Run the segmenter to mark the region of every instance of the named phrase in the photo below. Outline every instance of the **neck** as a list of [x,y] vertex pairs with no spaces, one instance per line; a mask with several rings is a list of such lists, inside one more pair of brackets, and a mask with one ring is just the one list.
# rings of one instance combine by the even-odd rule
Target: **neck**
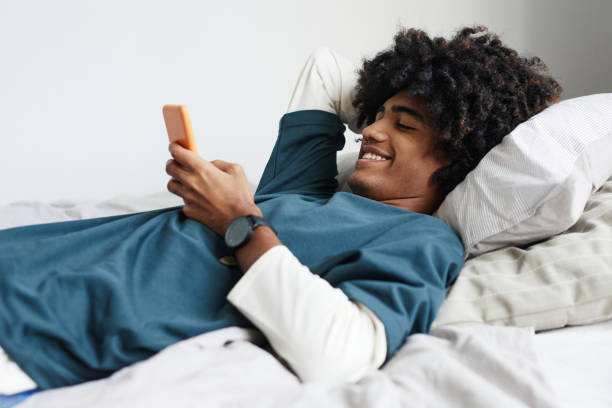
[[383,200],[379,201],[382,203],[406,210],[414,212],[419,213],[430,215],[437,209],[439,205],[441,200],[435,199],[430,198],[432,197],[417,196],[415,197],[403,198]]

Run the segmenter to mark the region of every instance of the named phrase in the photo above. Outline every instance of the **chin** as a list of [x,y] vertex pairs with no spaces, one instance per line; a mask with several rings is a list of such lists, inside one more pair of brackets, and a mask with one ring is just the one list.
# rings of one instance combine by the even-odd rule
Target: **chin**
[[373,197],[374,187],[373,183],[369,183],[357,177],[354,172],[349,175],[347,179],[347,184],[351,190],[352,193],[368,198],[375,199]]

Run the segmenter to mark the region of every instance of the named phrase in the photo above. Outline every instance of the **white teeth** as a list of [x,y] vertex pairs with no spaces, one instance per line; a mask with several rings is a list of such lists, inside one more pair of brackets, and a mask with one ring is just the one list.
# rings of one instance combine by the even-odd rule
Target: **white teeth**
[[388,160],[376,154],[371,153],[367,152],[361,157],[364,159],[384,160]]

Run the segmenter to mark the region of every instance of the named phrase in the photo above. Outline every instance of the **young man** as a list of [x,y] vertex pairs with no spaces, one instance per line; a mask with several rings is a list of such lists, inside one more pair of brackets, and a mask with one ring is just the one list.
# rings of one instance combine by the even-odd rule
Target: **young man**
[[[175,144],[169,145],[172,158],[167,164],[168,190],[182,197],[186,205],[137,214],[23,227],[0,231],[0,346],[44,389],[106,376],[119,368],[152,355],[171,343],[211,330],[229,326],[256,327],[302,380],[356,381],[387,361],[411,333],[427,332],[444,297],[446,287],[455,279],[463,263],[462,245],[450,228],[431,215],[449,191],[513,128],[557,99],[561,87],[541,72],[545,67],[536,59],[522,59],[491,35],[482,28],[465,28],[451,40],[431,39],[420,30],[402,30],[396,35],[394,47],[363,63],[356,84],[345,59],[323,49],[310,58],[299,80],[288,113],[281,118],[279,136],[254,196],[239,165],[218,161],[209,162]],[[344,123],[364,135],[360,155],[348,182],[353,194],[336,192],[336,152],[344,146]]]

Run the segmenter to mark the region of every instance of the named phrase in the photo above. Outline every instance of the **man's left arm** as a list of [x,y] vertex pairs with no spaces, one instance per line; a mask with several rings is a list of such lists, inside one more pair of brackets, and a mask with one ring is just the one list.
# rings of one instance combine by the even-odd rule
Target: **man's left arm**
[[[356,381],[382,364],[387,350],[384,326],[371,311],[364,306],[351,301],[340,291],[302,265],[282,243],[271,228],[262,226],[255,229],[252,237],[246,244],[235,251],[235,257],[245,275],[228,295],[228,299],[264,333],[278,354],[288,362],[302,381]],[[173,142],[169,148],[174,160],[168,160],[166,172],[173,177],[168,184],[169,191],[183,198],[185,204],[183,211],[186,216],[202,223],[222,237],[232,220],[247,214],[262,215],[261,210],[255,205],[252,191],[240,165],[217,161],[210,162]]]
[[333,287],[328,281],[313,273],[295,257],[287,247],[281,245],[272,248],[257,260],[228,294],[227,299],[263,332],[278,355],[283,358],[303,382],[320,381],[335,383],[355,382],[378,369],[383,363],[387,354],[387,345],[385,327],[375,314],[361,303],[350,300],[342,290]]

